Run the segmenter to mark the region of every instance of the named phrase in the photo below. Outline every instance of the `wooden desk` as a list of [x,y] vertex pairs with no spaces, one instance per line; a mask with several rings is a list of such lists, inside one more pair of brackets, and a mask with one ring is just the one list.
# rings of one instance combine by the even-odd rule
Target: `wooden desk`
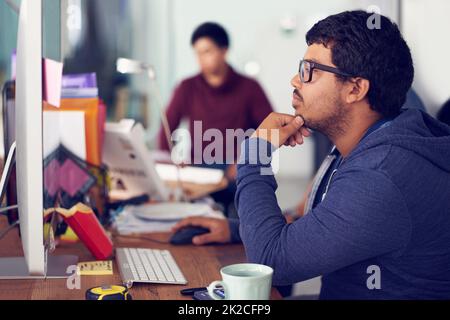
[[[246,261],[244,249],[241,245],[211,246],[202,247],[186,246],[178,247],[150,242],[145,240],[116,238],[114,242],[116,247],[130,247],[164,249],[170,250],[188,281],[187,286],[136,284],[130,291],[135,300],[191,300],[191,298],[180,295],[179,291],[184,288],[203,287],[215,280],[220,280],[220,268],[227,265]],[[117,266],[114,261],[114,276],[82,276],[81,281],[81,290],[67,290],[66,280],[30,280],[0,281],[0,300],[84,300],[86,290],[93,287],[111,284],[120,284],[121,280]],[[18,235],[16,230],[0,241],[0,257],[18,256],[22,254],[21,242]],[[79,256],[81,261],[91,261],[93,258],[82,243],[71,245],[65,244],[58,247],[56,254],[75,254]],[[150,236],[156,239],[165,241],[169,239],[169,234],[159,234]],[[277,290],[272,289],[272,299],[282,299]],[[0,218],[0,230],[6,226],[5,218]]]

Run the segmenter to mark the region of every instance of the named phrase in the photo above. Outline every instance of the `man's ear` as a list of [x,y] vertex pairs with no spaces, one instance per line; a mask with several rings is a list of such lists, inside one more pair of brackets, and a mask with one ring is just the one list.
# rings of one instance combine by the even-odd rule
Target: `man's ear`
[[367,98],[370,87],[370,83],[369,80],[363,78],[357,77],[359,78],[353,78],[347,82],[346,98],[346,102],[349,104],[359,102]]

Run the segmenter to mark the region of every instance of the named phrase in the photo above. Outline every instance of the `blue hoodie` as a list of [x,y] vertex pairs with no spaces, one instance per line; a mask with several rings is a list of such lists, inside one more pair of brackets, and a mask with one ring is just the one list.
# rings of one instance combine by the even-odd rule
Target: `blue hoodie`
[[[240,234],[250,262],[265,264],[274,268],[274,285],[288,285],[322,275],[321,299],[450,299],[450,128],[418,110],[410,110],[404,112],[385,127],[373,133],[362,141],[341,164],[333,176],[325,199],[317,205],[304,217],[291,224],[287,224],[277,203],[275,193],[277,186],[274,176],[260,175],[261,170],[271,166],[260,161],[254,162],[256,154],[254,139],[243,142],[241,163],[238,167],[236,203],[240,219]],[[271,152],[272,146],[265,141],[259,140]]]

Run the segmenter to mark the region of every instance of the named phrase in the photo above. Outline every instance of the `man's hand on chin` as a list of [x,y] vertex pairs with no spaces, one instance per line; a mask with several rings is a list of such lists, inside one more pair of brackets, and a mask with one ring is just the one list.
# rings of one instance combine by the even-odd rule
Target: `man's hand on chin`
[[277,149],[281,147],[282,145],[294,147],[298,145],[302,145],[304,142],[304,137],[310,137],[311,133],[304,125],[305,123],[302,117],[289,115],[288,114],[272,113],[267,117],[253,135],[252,138],[258,138],[263,139],[271,143]]

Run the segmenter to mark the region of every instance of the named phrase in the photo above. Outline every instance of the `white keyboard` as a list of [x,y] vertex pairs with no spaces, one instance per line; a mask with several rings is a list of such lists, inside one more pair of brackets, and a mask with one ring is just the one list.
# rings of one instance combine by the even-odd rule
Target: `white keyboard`
[[188,284],[185,278],[170,252],[166,250],[147,249],[121,248],[116,250],[116,258],[120,273],[124,284],[130,287],[135,283],[175,284],[180,285]]

